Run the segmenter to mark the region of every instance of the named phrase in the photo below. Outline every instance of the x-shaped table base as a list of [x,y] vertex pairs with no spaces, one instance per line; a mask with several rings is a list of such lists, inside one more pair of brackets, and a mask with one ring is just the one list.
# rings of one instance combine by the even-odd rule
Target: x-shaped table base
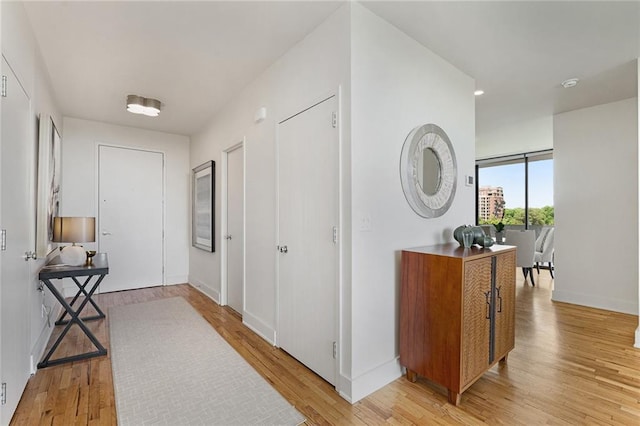
[[[107,317],[92,298],[93,295],[108,272],[107,256],[103,253],[101,258],[94,259],[94,265],[74,267],[63,265],[58,266],[54,265],[48,266],[42,269],[39,274],[39,278],[47,287],[65,310],[55,325],[66,325],[42,360],[37,366],[43,368],[69,362],[82,360],[107,354],[107,350],[98,340],[84,322]],[[70,329],[76,323],[95,347],[96,351],[54,359],[50,359]],[[69,304],[50,279],[61,279],[70,277],[78,287],[78,291]],[[89,302],[96,309],[97,315],[80,318],[81,313]],[[75,310],[74,305],[83,294],[84,298]],[[86,276],[84,283],[80,283],[76,277]],[[97,278],[91,283],[93,277]],[[68,315],[69,319],[63,319]]]

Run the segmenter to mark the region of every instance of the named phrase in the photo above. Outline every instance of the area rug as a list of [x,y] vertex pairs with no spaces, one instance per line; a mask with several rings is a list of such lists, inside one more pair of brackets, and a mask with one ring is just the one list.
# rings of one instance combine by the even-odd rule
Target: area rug
[[110,348],[118,424],[122,426],[135,425],[299,425],[305,418],[273,388],[181,297],[109,308]]

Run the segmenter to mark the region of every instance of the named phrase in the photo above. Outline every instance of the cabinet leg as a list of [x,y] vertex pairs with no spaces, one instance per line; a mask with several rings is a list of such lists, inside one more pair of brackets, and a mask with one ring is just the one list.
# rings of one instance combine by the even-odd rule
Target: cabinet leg
[[508,359],[508,354],[504,354],[506,355],[501,359],[499,360],[500,364],[506,364]]
[[416,372],[411,370],[407,368],[406,373],[406,378],[411,382],[416,382],[417,378],[417,376]]
[[449,389],[448,392],[448,402],[456,406],[458,406],[460,404],[461,394],[453,391]]

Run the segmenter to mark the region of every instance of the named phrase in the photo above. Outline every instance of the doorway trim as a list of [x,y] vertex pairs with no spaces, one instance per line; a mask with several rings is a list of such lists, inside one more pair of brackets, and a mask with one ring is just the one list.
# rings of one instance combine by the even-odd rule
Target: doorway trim
[[[228,205],[227,199],[228,193],[228,181],[227,177],[228,165],[228,157],[231,152],[242,147],[243,178],[242,191],[243,206],[242,219],[242,228],[243,232],[242,245],[243,256],[242,261],[242,289],[243,293],[242,310],[244,311],[246,296],[245,292],[246,286],[246,248],[245,244],[246,226],[246,137],[242,137],[239,141],[224,149],[221,154],[221,227],[219,235],[224,238],[228,225],[227,209]],[[220,298],[220,305],[224,306],[228,304],[228,272],[227,268],[228,252],[228,247],[226,243],[222,241],[220,243],[220,271],[221,275]],[[241,316],[244,313],[240,312]]]
[[[105,147],[123,149],[153,153],[158,153],[162,155],[163,162],[162,163],[162,282],[161,286],[166,286],[166,265],[167,261],[166,257],[167,253],[166,242],[166,202],[167,192],[166,183],[167,153],[163,150],[151,149],[137,146],[121,145],[111,143],[107,143],[99,141],[94,142],[95,180],[95,188],[94,209],[97,221],[96,226],[96,249],[100,250],[101,239],[99,230],[101,229],[100,204],[100,147]],[[95,293],[100,294],[100,288]]]
[[[343,333],[343,328],[345,309],[343,301],[343,292],[345,280],[344,262],[345,238],[349,221],[346,216],[344,204],[346,178],[344,174],[344,163],[349,160],[345,156],[345,140],[343,134],[344,129],[342,125],[344,96],[342,84],[332,89],[327,91],[316,97],[312,97],[290,109],[276,120],[275,145],[275,207],[276,211],[275,218],[276,225],[275,229],[276,245],[279,245],[280,228],[279,224],[280,214],[280,163],[279,159],[280,141],[280,125],[300,114],[318,105],[335,97],[337,102],[336,121],[338,144],[338,160],[337,169],[338,173],[337,192],[337,246],[336,255],[335,300],[336,311],[333,319],[337,346],[334,362],[335,380],[334,389],[344,398],[350,401],[352,377],[343,374],[342,362],[344,353],[351,354],[352,348],[350,344],[346,344]],[[280,330],[280,269],[278,252],[274,249],[275,275],[275,329],[273,345],[279,348],[278,337]]]

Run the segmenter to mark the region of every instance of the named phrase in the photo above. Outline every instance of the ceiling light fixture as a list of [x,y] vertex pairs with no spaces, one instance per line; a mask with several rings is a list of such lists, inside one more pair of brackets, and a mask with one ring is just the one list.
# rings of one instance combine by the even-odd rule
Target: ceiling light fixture
[[161,103],[158,99],[146,98],[136,95],[127,95],[127,111],[136,114],[141,114],[153,117],[157,117],[161,109]]
[[476,90],[475,92],[474,90],[474,95],[477,96],[483,95],[484,93],[484,91],[482,90]]
[[570,88],[574,87],[578,84],[579,80],[578,78],[571,78],[566,80],[561,83],[564,88]]

